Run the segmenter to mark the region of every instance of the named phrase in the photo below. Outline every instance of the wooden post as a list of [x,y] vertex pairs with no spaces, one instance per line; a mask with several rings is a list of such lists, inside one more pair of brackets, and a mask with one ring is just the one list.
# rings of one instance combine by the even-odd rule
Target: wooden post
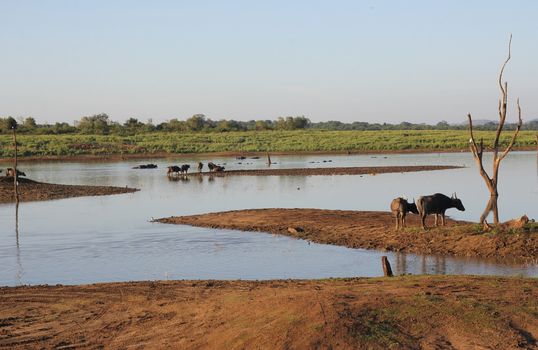
[[382,256],[382,265],[385,278],[386,277],[393,277],[393,275],[391,267],[387,257],[386,256]]
[[13,128],[13,130],[14,150],[15,154],[14,155],[14,177],[13,175],[14,183],[14,190],[15,200],[17,204],[19,202],[18,187],[17,178],[18,180],[17,167],[18,158],[17,151],[17,150],[16,129],[17,128]]

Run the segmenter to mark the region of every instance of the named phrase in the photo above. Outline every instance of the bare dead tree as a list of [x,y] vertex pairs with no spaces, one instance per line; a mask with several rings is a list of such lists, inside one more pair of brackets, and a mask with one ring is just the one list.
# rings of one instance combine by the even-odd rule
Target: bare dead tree
[[499,143],[501,134],[506,120],[508,99],[508,87],[507,83],[502,81],[504,70],[511,57],[511,49],[512,35],[510,35],[508,47],[508,56],[501,67],[498,80],[501,93],[498,106],[499,120],[492,147],[493,157],[492,175],[490,176],[484,168],[483,161],[484,144],[481,138],[479,145],[475,140],[471,113],[468,114],[470,137],[470,148],[477,165],[480,173],[490,193],[490,198],[486,207],[480,218],[480,222],[485,228],[489,228],[486,220],[491,211],[493,214],[494,225],[499,225],[498,205],[498,183],[499,167],[502,160],[506,157],[513,147],[522,125],[521,110],[518,97],[517,102],[518,122],[511,140],[502,153],[499,154]]

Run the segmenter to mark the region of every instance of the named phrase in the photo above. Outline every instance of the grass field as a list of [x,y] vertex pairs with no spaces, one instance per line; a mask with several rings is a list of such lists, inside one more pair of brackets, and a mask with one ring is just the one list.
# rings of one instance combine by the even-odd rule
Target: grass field
[[[450,130],[444,131],[437,130],[421,131],[343,131],[300,130],[296,131],[278,131],[207,133],[150,133],[132,136],[100,135],[18,135],[19,156],[62,156],[128,154],[177,153],[226,152],[270,152],[361,151],[446,150],[467,149],[469,136],[467,131]],[[522,131],[517,139],[516,147],[531,147],[536,145],[536,131]],[[0,157],[9,157],[13,155],[12,139],[10,135],[0,135]],[[490,144],[494,136],[493,131],[477,131],[476,135],[477,139],[484,138],[485,144]],[[510,140],[512,132],[505,132],[500,140],[505,146]]]

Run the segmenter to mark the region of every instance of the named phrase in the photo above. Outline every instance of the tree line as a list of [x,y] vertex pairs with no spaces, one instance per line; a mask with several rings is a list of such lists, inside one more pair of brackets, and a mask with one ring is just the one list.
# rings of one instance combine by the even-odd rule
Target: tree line
[[[153,132],[219,132],[242,131],[287,130],[313,129],[334,131],[343,130],[464,130],[468,128],[467,124],[450,124],[446,121],[442,121],[436,124],[415,123],[403,122],[398,124],[384,123],[372,123],[359,121],[348,123],[338,121],[312,122],[304,116],[296,116],[280,117],[275,120],[259,120],[239,121],[231,119],[213,120],[202,114],[196,114],[189,118],[182,120],[176,118],[156,124],[151,120],[143,122],[135,118],[130,118],[123,123],[112,121],[107,114],[102,113],[90,116],[85,116],[71,125],[65,122],[58,122],[54,124],[38,124],[33,117],[18,118],[18,132],[25,134],[63,134],[130,135]],[[5,118],[0,118],[0,133],[6,134],[11,132],[10,126],[13,120],[12,116]],[[496,130],[497,122],[489,121],[473,127],[477,130]],[[523,124],[522,130],[538,130],[538,118]],[[505,124],[504,130],[515,130],[516,124]]]

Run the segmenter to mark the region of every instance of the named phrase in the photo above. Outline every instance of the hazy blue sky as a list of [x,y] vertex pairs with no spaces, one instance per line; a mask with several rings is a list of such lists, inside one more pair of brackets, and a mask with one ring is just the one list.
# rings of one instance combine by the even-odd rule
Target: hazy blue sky
[[279,116],[304,115],[313,120],[412,122],[464,121],[469,111],[477,118],[496,118],[498,87],[496,81],[499,68],[505,57],[509,33],[513,33],[512,60],[506,72],[511,98],[519,95],[526,119],[538,117],[538,1],[532,1],[233,1],[152,1],[0,0],[0,116],[33,116],[40,122],[72,121],[82,116],[103,112],[120,121],[130,117],[160,121],[202,113],[211,118],[273,119]]

